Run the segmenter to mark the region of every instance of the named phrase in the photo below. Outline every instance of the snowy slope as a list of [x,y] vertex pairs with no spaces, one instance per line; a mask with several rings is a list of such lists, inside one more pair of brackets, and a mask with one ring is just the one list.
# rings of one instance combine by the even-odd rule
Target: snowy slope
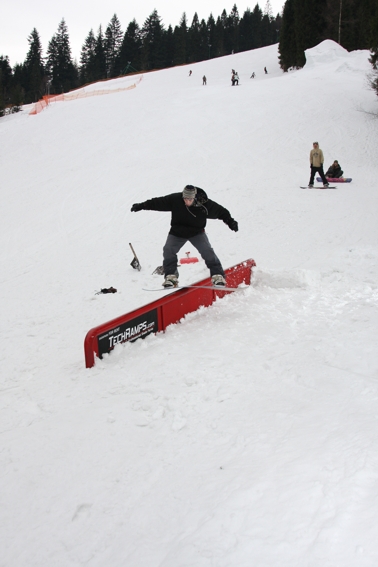
[[[333,42],[326,41],[307,52],[305,69],[281,74],[276,46],[144,75],[135,89],[54,104],[36,117],[25,112],[0,120],[1,222],[1,412],[0,566],[77,567],[81,565],[123,567],[376,567],[378,554],[378,432],[377,425],[378,363],[376,340],[378,329],[378,268],[377,123],[369,113],[378,111],[375,94],[367,88],[368,51],[349,53]],[[169,226],[169,214],[152,212],[130,213],[132,203],[180,190],[189,182],[204,188],[212,198],[228,208],[240,226],[235,235],[221,221],[208,222],[208,235],[225,268],[251,257],[257,262],[252,286],[188,317],[162,334],[119,347],[90,370],[84,368],[83,341],[88,329],[156,299],[141,288],[159,286],[163,278],[151,274],[162,263],[161,252]],[[353,182],[329,191],[299,190],[309,179],[308,155],[314,140],[319,140],[328,167],[336,158]],[[180,269],[181,284],[208,277],[203,261]],[[132,270],[128,243],[132,241],[144,269]],[[127,88],[137,77],[107,82],[108,89]],[[231,67],[239,71],[241,86],[230,88]],[[113,295],[95,295],[95,291],[113,285],[119,292]],[[88,90],[105,89],[103,82]]]

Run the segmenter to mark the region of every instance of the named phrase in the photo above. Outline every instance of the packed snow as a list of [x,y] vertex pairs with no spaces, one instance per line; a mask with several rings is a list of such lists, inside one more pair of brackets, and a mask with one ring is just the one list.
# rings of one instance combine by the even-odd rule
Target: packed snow
[[[370,69],[367,50],[349,53],[330,40],[306,51],[306,67],[283,74],[279,67],[277,45],[194,64],[111,81],[89,88],[116,92],[53,104],[36,116],[28,115],[33,106],[0,120],[1,166],[1,411],[0,566],[14,567],[376,567],[378,563],[378,221],[377,100],[366,79]],[[147,293],[143,287],[160,287],[163,278],[152,271],[162,264],[162,250],[169,228],[170,213],[130,212],[131,204],[181,190],[187,183],[202,187],[212,199],[228,208],[240,227],[236,234],[220,221],[208,221],[207,234],[225,269],[251,257],[256,261],[251,286],[189,315],[162,333],[119,346],[90,369],[85,369],[83,343],[87,330],[159,298],[163,292]],[[309,154],[313,141],[320,141],[327,169],[336,158],[351,181],[332,190],[301,190],[309,182]],[[180,284],[194,283],[210,275],[203,261],[180,267]],[[143,270],[132,270],[129,242],[133,243]],[[231,68],[239,71],[240,85],[231,88]],[[114,286],[116,294],[96,295],[97,290]],[[178,256],[197,252],[187,244]]]

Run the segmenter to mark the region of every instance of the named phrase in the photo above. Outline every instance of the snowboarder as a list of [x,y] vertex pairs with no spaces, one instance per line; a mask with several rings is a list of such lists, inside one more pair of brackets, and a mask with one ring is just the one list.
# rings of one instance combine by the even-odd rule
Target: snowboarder
[[205,74],[203,77],[203,85],[205,85],[206,87],[207,81]]
[[323,182],[323,187],[328,187],[329,185],[326,179],[323,168],[324,158],[322,150],[319,147],[319,142],[313,142],[313,148],[310,152],[310,164],[311,172],[310,179],[308,187],[313,187],[315,174],[318,171]]
[[165,279],[163,283],[163,287],[178,287],[178,264],[177,253],[188,241],[198,250],[210,271],[213,286],[225,286],[226,282],[223,268],[210,243],[205,231],[207,219],[220,219],[233,231],[238,232],[238,222],[231,217],[230,212],[224,207],[208,198],[204,190],[192,185],[187,185],[182,192],[175,193],[160,197],[156,197],[141,203],[132,204],[131,212],[137,212],[141,210],[171,211],[171,227],[163,251],[163,264]]
[[342,177],[343,173],[343,172],[340,165],[339,164],[338,160],[334,160],[333,164],[330,166],[326,173],[326,177],[333,178],[338,178]]

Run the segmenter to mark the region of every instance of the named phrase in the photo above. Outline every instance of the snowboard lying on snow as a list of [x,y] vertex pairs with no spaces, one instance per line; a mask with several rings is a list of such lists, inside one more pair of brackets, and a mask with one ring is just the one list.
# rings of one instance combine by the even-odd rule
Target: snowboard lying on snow
[[334,186],[330,186],[326,187],[322,186],[315,186],[311,187],[305,186],[300,186],[301,189],[319,189],[323,190],[332,189],[336,189],[336,187]]
[[[337,178],[332,178],[326,177],[326,178],[328,182],[341,183],[350,183],[352,180],[352,178],[343,178],[345,177]],[[317,176],[316,181],[321,182],[322,180],[319,176],[318,178]]]

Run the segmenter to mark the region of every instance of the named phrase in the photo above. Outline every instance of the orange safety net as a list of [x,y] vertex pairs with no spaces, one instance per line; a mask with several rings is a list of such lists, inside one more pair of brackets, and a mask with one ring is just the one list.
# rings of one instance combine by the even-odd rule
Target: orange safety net
[[136,83],[133,84],[126,87],[102,89],[98,90],[85,90],[85,88],[80,89],[66,93],[61,94],[57,95],[45,95],[35,104],[33,108],[29,113],[29,115],[35,115],[41,112],[52,102],[67,101],[75,100],[88,97],[95,96],[99,96],[127,91],[133,89],[140,83],[144,76],[141,76]]

